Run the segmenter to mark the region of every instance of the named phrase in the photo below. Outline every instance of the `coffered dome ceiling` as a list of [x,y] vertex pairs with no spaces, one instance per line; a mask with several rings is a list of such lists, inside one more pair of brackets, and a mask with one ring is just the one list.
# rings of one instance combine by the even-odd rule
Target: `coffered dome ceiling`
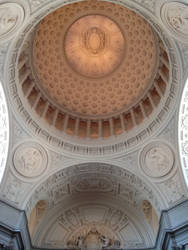
[[[176,81],[176,77],[171,78],[172,73],[170,69],[169,54],[174,52],[172,48],[170,53],[165,45],[147,21],[135,12],[125,7],[113,3],[98,1],[85,1],[77,3],[70,4],[56,10],[44,17],[38,25],[33,25],[33,29],[26,28],[27,33],[25,37],[16,44],[19,45],[16,77],[15,81],[19,80],[15,88],[11,86],[11,92],[14,88],[13,94],[17,110],[22,116],[37,135],[46,138],[48,142],[71,151],[105,153],[127,148],[147,137],[152,131],[156,131],[162,121],[166,118],[176,91],[173,81]],[[14,84],[11,78],[10,83]]]
[[[181,67],[175,42],[159,27],[159,23],[149,11],[142,11],[129,1],[122,1],[122,5],[108,2],[91,0],[68,4],[61,1],[53,1],[32,14],[11,44],[6,57],[5,74],[7,91],[14,118],[13,131],[15,139],[11,149],[10,172],[6,180],[14,185],[5,185],[1,196],[26,211],[33,245],[37,247],[76,249],[86,249],[93,250],[105,248],[114,249],[134,249],[152,247],[155,243],[161,211],[184,198],[184,190],[180,183],[181,178],[178,171],[178,162],[174,140],[166,137],[173,137],[176,130],[172,119],[164,133],[161,127],[171,119],[181,85]],[[145,145],[149,136],[152,140]],[[95,157],[96,156],[98,162],[94,163]]]
[[[116,113],[125,112],[132,106],[138,103],[141,98],[151,84],[156,71],[158,54],[158,46],[154,35],[149,25],[142,18],[131,11],[125,8],[118,6],[113,10],[111,4],[106,3],[102,5],[97,2],[98,15],[88,14],[91,12],[95,13],[95,10],[88,9],[85,3],[79,6],[83,16],[79,18],[80,12],[75,5],[68,8],[64,7],[46,17],[40,24],[37,29],[34,39],[34,67],[38,77],[40,84],[46,95],[64,111],[80,116],[89,117],[99,119],[99,116],[109,116],[113,117]],[[110,8],[110,13],[106,12],[106,8]],[[65,16],[67,16],[67,22],[64,23]],[[110,18],[105,15],[111,13]],[[100,9],[104,6],[104,10]]]

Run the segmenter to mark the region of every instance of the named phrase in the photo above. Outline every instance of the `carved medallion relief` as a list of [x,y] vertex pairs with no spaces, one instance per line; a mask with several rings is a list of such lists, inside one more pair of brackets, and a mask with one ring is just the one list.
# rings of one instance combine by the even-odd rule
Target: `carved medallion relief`
[[24,17],[24,10],[22,6],[16,3],[4,3],[0,5],[0,41],[3,40],[3,41],[10,38],[18,29],[21,25],[23,23]]
[[14,152],[13,161],[14,166],[17,172],[22,175],[22,176],[31,178],[40,176],[45,170],[46,169],[48,160],[47,159],[47,154],[43,147],[37,143],[31,142],[27,143],[24,143],[18,146]]
[[140,160],[141,168],[146,175],[150,177],[157,178],[163,177],[164,176],[168,174],[171,170],[174,164],[174,153],[173,153],[171,148],[166,144],[162,142],[153,142],[149,144],[143,149],[143,150],[140,155]]
[[184,42],[188,43],[188,5],[178,2],[168,2],[164,4],[163,4],[161,8],[161,17],[164,24],[171,32],[175,37],[183,42]]

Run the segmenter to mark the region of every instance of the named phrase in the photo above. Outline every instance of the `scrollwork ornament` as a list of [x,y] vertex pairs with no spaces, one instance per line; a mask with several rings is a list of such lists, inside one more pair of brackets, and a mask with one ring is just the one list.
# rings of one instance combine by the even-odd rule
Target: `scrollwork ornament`
[[188,5],[178,2],[165,2],[161,7],[161,12],[160,10],[161,18],[165,26],[169,29],[171,33],[174,37],[182,42],[187,43],[188,43]]
[[19,174],[23,176],[28,178],[32,178],[40,176],[46,169],[48,160],[47,159],[47,154],[43,147],[37,143],[33,142],[29,142],[21,144],[17,147],[14,153],[13,157],[13,161],[14,167]]
[[153,142],[149,144],[143,149],[143,150],[140,155],[140,160],[141,168],[146,175],[153,178],[160,178],[166,176],[171,170],[174,164],[174,154],[171,148],[166,144],[162,142]]
[[11,38],[14,33],[19,29],[24,20],[24,17],[25,15],[23,7],[19,4],[15,3],[4,3],[0,5],[0,42],[2,42],[6,41],[10,38]]

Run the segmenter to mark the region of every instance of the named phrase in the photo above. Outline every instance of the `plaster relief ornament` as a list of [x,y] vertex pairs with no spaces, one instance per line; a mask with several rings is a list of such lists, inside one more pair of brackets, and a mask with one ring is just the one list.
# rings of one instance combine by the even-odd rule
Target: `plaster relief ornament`
[[145,174],[150,177],[157,178],[162,177],[168,174],[172,168],[174,163],[174,155],[171,149],[167,144],[160,142],[155,142],[147,145],[141,153],[140,158],[141,162],[141,167]]
[[3,176],[6,165],[7,157],[8,153],[9,137],[9,119],[7,106],[3,88],[0,81],[0,183]]
[[176,2],[166,2],[161,8],[161,17],[163,22],[176,38],[184,42],[188,43],[188,5],[182,3]]
[[187,115],[183,117],[182,118],[182,125],[181,123],[182,127],[183,128],[187,130],[188,130],[188,115]]
[[78,236],[78,237],[74,242],[73,240],[68,242],[67,245],[69,247],[75,247],[76,249],[85,250],[101,250],[107,247],[111,249],[114,247],[117,249],[119,249],[121,245],[120,241],[111,239],[106,236],[101,234],[95,227],[94,227],[90,229],[90,230],[86,235]]
[[183,150],[185,154],[188,154],[188,142],[186,141],[183,145]]
[[16,3],[5,3],[0,5],[0,41],[3,40],[9,39],[17,30],[21,25],[23,23],[24,17],[24,11],[22,6]]
[[14,167],[18,173],[25,177],[30,177],[28,178],[36,177],[40,176],[45,170],[47,166],[47,154],[43,148],[38,144],[33,142],[29,142],[31,143],[24,143],[18,146],[15,151],[13,158]]

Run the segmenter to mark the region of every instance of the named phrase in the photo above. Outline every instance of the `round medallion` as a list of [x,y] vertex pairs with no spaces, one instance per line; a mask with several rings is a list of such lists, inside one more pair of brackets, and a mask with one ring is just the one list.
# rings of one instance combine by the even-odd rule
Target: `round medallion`
[[0,5],[0,40],[3,40],[9,38],[12,33],[16,31],[19,27],[23,21],[24,17],[24,12],[23,7],[18,4],[14,3],[5,3]]
[[67,33],[65,40],[65,53],[68,61],[70,65],[75,71],[84,76],[94,78],[98,78],[103,77],[109,74],[115,70],[121,62],[124,55],[124,38],[119,28],[116,23],[111,20],[107,17],[100,15],[89,15],[81,18],[72,24]]
[[182,41],[187,43],[188,39],[188,5],[178,2],[167,2],[163,4],[161,8],[161,17],[163,22],[176,38]]
[[173,166],[174,162],[174,155],[171,149],[168,145],[161,142],[155,142],[149,144],[145,147],[141,153],[140,160],[141,158],[141,167],[145,174],[149,176],[150,177],[159,178],[157,177],[162,177],[169,173]]
[[37,143],[31,142],[29,143],[24,143],[18,146],[14,153],[13,160],[14,166],[18,173],[24,176],[25,177],[37,177],[41,175],[45,170],[47,166],[47,154],[43,147]]

